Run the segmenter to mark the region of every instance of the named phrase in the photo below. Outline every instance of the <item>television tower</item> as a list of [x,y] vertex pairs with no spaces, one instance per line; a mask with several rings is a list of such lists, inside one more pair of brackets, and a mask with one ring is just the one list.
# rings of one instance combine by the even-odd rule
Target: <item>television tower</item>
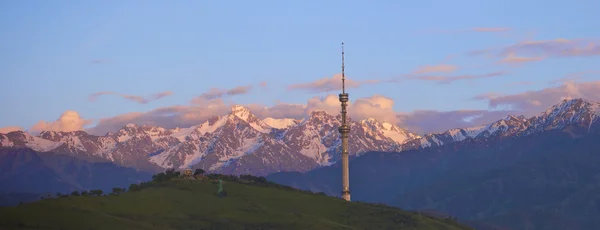
[[338,130],[341,135],[342,145],[342,150],[341,154],[342,162],[342,198],[347,201],[350,201],[349,178],[349,160],[348,143],[350,128],[347,124],[346,116],[347,112],[346,108],[349,97],[348,93],[345,92],[344,54],[344,44],[342,41],[342,92],[339,96],[339,100],[341,103],[341,113],[342,123]]

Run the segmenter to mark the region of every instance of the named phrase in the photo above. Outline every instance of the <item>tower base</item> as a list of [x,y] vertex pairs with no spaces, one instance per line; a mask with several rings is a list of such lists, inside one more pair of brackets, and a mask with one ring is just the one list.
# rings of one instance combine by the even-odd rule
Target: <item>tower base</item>
[[342,199],[347,200],[345,201],[350,201],[351,199],[350,198],[350,194],[342,194]]

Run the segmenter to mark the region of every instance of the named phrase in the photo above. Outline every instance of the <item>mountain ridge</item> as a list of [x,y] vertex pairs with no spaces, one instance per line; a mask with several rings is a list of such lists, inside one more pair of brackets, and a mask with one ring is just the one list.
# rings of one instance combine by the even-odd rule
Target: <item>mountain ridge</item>
[[[266,175],[270,173],[284,171],[294,171],[305,172],[316,168],[333,164],[339,160],[340,143],[337,128],[340,124],[340,115],[335,116],[322,111],[313,111],[308,118],[302,120],[265,118],[260,120],[248,108],[235,104],[228,115],[215,116],[198,125],[185,128],[166,129],[161,127],[145,125],[127,124],[116,132],[98,136],[88,134],[84,131],[65,132],[43,131],[36,137],[20,130],[0,135],[0,147],[27,147],[39,152],[53,151],[92,161],[108,161],[121,165],[147,171],[154,172],[169,168],[198,168],[221,173]],[[450,129],[444,132],[426,134],[421,136],[403,129],[396,125],[370,118],[357,121],[350,119],[351,133],[350,153],[354,156],[358,156],[365,152],[372,151],[394,152],[439,146],[471,139],[486,140],[493,137],[508,138],[530,135],[576,123],[588,127],[588,131],[597,126],[600,109],[600,104],[582,99],[573,99],[562,101],[536,116],[530,117],[508,115],[504,118],[488,124],[474,127]]]

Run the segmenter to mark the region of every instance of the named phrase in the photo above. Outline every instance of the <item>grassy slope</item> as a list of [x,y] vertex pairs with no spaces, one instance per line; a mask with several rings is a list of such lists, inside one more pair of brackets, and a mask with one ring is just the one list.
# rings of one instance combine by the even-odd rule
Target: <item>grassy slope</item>
[[359,203],[350,203],[335,198],[273,187],[265,187],[228,182],[223,186],[229,195],[223,199],[215,196],[217,185],[207,182],[174,180],[160,186],[154,186],[135,192],[129,192],[116,196],[88,197],[73,197],[45,200],[13,207],[0,208],[0,229],[94,229],[158,229],[162,230],[173,229],[445,229],[449,230],[469,229],[448,220],[426,217],[384,206]]

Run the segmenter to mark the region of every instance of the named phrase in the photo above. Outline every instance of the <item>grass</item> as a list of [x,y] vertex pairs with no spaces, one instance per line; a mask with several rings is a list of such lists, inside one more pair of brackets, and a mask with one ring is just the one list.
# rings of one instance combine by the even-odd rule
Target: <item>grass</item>
[[0,208],[0,229],[60,229],[64,230],[75,229],[79,230],[106,229],[114,230],[123,229],[154,229],[158,230],[181,229],[365,229],[441,229],[450,230],[469,229],[450,220],[423,216],[382,205],[378,205],[355,202],[346,202],[340,199],[296,190],[269,183],[259,185],[229,182],[225,182],[224,186],[227,196],[223,198],[216,197],[217,185],[208,181],[194,180],[168,180],[170,181],[148,183],[139,191],[131,191],[118,195],[96,196],[80,196],[49,199],[17,206]]

